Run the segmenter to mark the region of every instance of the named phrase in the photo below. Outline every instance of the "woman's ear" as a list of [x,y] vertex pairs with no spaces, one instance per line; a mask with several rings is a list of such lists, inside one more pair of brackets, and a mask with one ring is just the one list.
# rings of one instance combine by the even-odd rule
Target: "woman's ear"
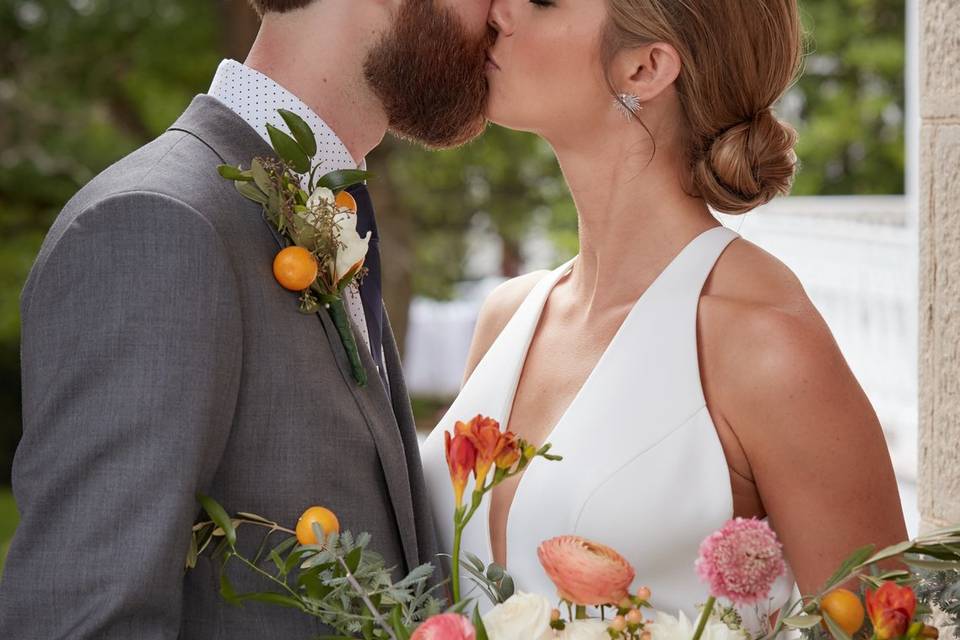
[[611,78],[616,92],[629,94],[637,96],[641,102],[647,102],[656,98],[675,82],[680,72],[682,64],[679,54],[673,46],[660,42],[624,50],[618,53],[614,58]]

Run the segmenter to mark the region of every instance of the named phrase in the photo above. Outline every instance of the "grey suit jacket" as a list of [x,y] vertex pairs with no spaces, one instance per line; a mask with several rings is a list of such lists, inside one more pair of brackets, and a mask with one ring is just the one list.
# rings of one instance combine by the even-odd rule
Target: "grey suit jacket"
[[[306,639],[330,631],[298,611],[256,604],[233,607],[220,598],[218,564],[203,558],[195,571],[183,572],[193,524],[200,515],[196,493],[214,496],[229,512],[251,511],[292,527],[304,509],[317,503],[335,510],[345,529],[371,532],[375,547],[399,572],[433,559],[436,551],[411,411],[392,333],[384,331],[391,395],[379,383],[369,353],[362,354],[371,379],[364,389],[353,383],[343,347],[327,314],[302,315],[295,295],[278,287],[270,269],[279,244],[257,206],[239,195],[215,170],[219,163],[248,166],[253,157],[272,155],[270,147],[243,121],[215,99],[201,95],[165,134],[100,174],[68,203],[50,230],[22,295],[23,436],[14,461],[13,488],[22,519],[11,546],[0,588],[0,638],[105,638]],[[238,590],[262,590],[266,586],[247,571],[228,569]],[[254,529],[240,530],[248,552],[254,551],[261,535]]]

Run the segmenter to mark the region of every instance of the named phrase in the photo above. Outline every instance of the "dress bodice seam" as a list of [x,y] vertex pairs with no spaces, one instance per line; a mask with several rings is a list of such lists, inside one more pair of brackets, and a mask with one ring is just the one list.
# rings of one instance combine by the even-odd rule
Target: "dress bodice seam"
[[[641,457],[655,449],[673,436],[681,431],[699,416],[702,412],[707,411],[707,405],[703,403],[684,419],[678,422],[677,426],[670,430],[628,459],[616,468],[608,473],[590,492],[581,504],[576,517],[573,528],[574,533],[578,533],[583,514],[593,497],[598,493],[614,478],[622,471]],[[715,427],[711,418],[710,423],[716,436]]]

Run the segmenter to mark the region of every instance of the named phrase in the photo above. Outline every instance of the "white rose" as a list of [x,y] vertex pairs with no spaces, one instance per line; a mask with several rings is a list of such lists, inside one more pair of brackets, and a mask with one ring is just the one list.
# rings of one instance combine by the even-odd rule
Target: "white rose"
[[370,238],[372,234],[368,232],[364,238],[357,233],[357,215],[350,212],[342,212],[335,215],[334,222],[339,230],[339,239],[341,244],[337,253],[335,268],[335,281],[338,282],[352,270],[361,266],[368,252]]
[[563,631],[556,636],[560,640],[609,640],[610,637],[607,631],[609,624],[595,619],[590,620],[577,620],[572,623],[568,623]]
[[496,606],[482,618],[490,640],[547,640],[553,636],[550,621],[552,609],[550,602],[543,596],[518,592],[505,602]]
[[306,206],[311,209],[320,205],[325,204],[329,206],[334,206],[336,198],[334,194],[330,189],[322,187],[318,187],[309,197],[307,201]]
[[[651,633],[652,640],[688,640],[693,637],[695,626],[693,622],[688,619],[683,611],[679,612],[677,617],[657,611],[654,618],[654,623],[646,625],[645,629]],[[746,640],[747,636],[742,630],[732,630],[724,623],[712,617],[707,623],[701,640]]]

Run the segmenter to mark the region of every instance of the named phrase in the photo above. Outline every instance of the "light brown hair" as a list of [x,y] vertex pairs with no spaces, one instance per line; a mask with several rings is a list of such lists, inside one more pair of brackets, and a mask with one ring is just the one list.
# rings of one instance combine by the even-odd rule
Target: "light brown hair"
[[686,122],[686,145],[693,190],[713,208],[724,213],[744,213],[790,191],[797,165],[794,128],[774,117],[772,106],[795,81],[802,58],[802,37],[797,0],[608,0],[610,17],[603,42],[603,59],[607,68],[620,50],[661,42],[672,45],[680,55],[682,68],[675,85]]

